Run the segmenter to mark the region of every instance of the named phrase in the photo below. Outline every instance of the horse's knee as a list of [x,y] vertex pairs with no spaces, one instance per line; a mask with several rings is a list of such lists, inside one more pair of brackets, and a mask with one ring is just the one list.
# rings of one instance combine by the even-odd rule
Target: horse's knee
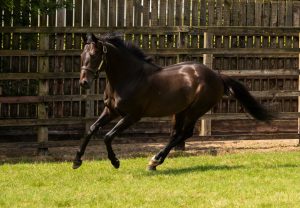
[[187,128],[184,129],[183,134],[183,138],[185,139],[189,138],[193,136],[194,129],[194,125],[193,127]]
[[188,131],[186,135],[186,138],[189,138],[193,136],[193,129],[192,131]]
[[97,131],[98,130],[98,126],[95,124],[94,124],[89,127],[91,128],[89,128],[91,133]]
[[107,145],[111,145],[112,139],[112,137],[108,134],[104,136],[104,143]]

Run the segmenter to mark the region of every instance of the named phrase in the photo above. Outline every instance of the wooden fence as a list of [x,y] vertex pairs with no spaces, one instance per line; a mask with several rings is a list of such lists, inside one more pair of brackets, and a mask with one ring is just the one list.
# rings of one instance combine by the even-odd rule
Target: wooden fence
[[[46,144],[50,135],[55,133],[64,134],[75,133],[82,135],[85,127],[95,120],[103,108],[102,93],[105,87],[105,77],[104,73],[91,90],[85,91],[79,87],[80,54],[82,49],[81,34],[88,32],[99,34],[113,32],[118,34],[140,46],[145,52],[153,57],[156,63],[163,66],[189,60],[202,62],[221,73],[236,77],[247,86],[251,93],[270,109],[279,113],[278,119],[269,125],[251,120],[234,98],[224,96],[223,100],[206,115],[194,134],[213,135],[205,139],[218,137],[224,139],[223,135],[235,135],[235,139],[264,138],[298,138],[299,96],[299,66],[300,2],[289,0],[276,1],[264,0],[101,0],[74,0],[74,8],[60,9],[48,14],[30,14],[26,11],[19,11],[17,4],[14,11],[1,11],[0,48],[0,138],[9,138],[18,131],[22,133],[36,131],[37,139],[41,144]],[[145,135],[162,135],[170,132],[169,118],[150,119],[146,118],[126,132]]]

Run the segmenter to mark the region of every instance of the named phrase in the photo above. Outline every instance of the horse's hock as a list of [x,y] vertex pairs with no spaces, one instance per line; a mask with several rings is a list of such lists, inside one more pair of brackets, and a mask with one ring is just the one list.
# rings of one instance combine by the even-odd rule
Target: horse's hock
[[[104,107],[103,100],[103,92],[106,82],[102,73],[90,91],[79,87],[80,54],[82,50],[81,33],[88,32],[103,34],[112,31],[122,36],[125,40],[134,42],[148,55],[153,57],[156,64],[165,66],[185,61],[196,61],[207,65],[223,74],[233,76],[245,84],[252,94],[263,104],[273,111],[278,112],[278,118],[270,124],[266,124],[252,120],[237,101],[230,96],[226,96],[207,114],[197,124],[194,136],[205,135],[198,140],[255,139],[298,138],[299,126],[299,47],[300,3],[297,1],[213,0],[170,0],[132,1],[95,1],[76,1],[73,8],[62,9],[46,14],[37,15],[24,12],[4,10],[1,12],[2,22],[0,41],[0,142],[35,141],[34,145],[42,150],[47,148],[50,142],[65,140],[79,139],[82,135],[97,118]],[[171,131],[169,117],[155,119],[146,118],[126,131],[122,136],[149,141],[154,140],[158,137],[167,139]],[[20,19],[11,17],[15,14],[20,14]],[[110,124],[103,132],[111,128]],[[21,8],[18,4],[13,8]],[[28,11],[32,7],[28,4]],[[102,131],[98,133],[102,137]]]

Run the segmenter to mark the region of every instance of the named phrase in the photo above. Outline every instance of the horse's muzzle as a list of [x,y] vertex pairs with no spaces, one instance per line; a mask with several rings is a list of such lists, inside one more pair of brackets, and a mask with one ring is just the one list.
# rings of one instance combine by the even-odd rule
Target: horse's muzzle
[[85,89],[89,89],[90,87],[90,86],[87,80],[80,80],[79,83],[81,87]]

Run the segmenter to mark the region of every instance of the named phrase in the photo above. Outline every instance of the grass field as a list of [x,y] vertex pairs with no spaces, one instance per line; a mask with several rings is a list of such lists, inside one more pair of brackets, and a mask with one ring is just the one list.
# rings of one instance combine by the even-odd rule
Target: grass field
[[4,164],[0,166],[0,207],[114,207],[165,207],[277,207],[300,207],[300,152],[278,152],[276,153],[243,153],[218,156],[199,156],[170,158],[155,172],[149,172],[145,170],[148,158],[140,158],[121,160],[121,167],[117,170],[113,169],[108,161],[86,161],[80,169],[72,171],[70,162],[58,163],[32,163]]

